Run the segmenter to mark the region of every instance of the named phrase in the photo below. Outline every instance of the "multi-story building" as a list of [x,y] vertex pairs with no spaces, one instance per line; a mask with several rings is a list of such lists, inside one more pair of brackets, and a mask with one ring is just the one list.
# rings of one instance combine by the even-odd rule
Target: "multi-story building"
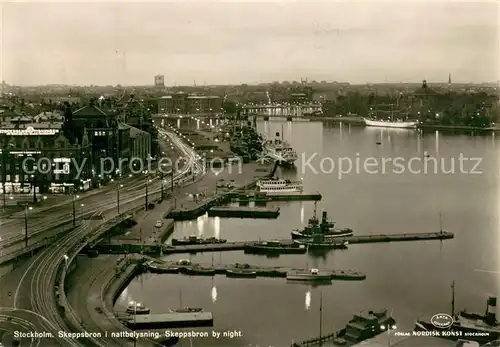
[[91,148],[88,136],[84,135],[81,142],[73,142],[67,137],[64,124],[60,123],[37,123],[20,125],[16,123],[4,124],[0,130],[0,176],[1,180],[0,194],[32,193],[36,200],[36,194],[49,192],[58,193],[68,192],[74,189],[85,190],[90,188],[91,171],[83,165],[91,156]]
[[154,79],[154,85],[157,87],[164,87],[165,85],[164,79],[164,75],[156,75]]
[[164,96],[158,99],[158,112],[165,114],[180,114],[203,115],[216,115],[222,113],[222,98],[218,96],[210,96],[190,94],[179,92],[174,94]]

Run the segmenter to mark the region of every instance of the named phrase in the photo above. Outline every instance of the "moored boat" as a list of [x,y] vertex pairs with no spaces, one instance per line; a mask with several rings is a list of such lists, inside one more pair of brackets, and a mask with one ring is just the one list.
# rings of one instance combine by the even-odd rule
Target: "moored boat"
[[302,181],[293,181],[285,179],[273,178],[260,180],[256,183],[257,188],[260,193],[265,193],[269,195],[276,194],[286,194],[295,193],[297,194],[303,192],[303,185]]
[[310,250],[333,249],[348,249],[348,242],[344,241],[324,240],[323,235],[319,234],[318,235],[314,235],[313,239],[309,240],[295,240],[294,242],[300,245],[304,245]]
[[198,267],[194,266],[196,267],[186,267],[183,271],[183,273],[189,275],[208,276],[212,276],[216,275],[216,269]]
[[244,252],[252,254],[303,254],[307,252],[307,248],[305,245],[301,244],[294,243],[290,244],[286,244],[279,241],[265,241],[250,243],[244,245]]
[[316,217],[316,203],[315,208],[314,216],[308,220],[308,225],[301,230],[295,230],[291,232],[292,239],[302,239],[311,238],[315,234],[322,234],[326,239],[348,237],[353,235],[354,231],[348,228],[342,229],[335,228],[335,223],[328,220],[327,212],[323,210],[321,222]]
[[468,312],[464,309],[457,314],[454,311],[454,284],[452,284],[452,310],[451,315],[443,313],[436,314],[429,319],[418,319],[415,326],[415,331],[422,331],[429,332],[443,338],[454,340],[463,338],[483,344],[489,343],[500,339],[500,323],[496,317],[496,311],[497,297],[489,297],[487,301],[487,308],[485,314]]
[[365,118],[363,118],[367,126],[377,127],[394,128],[409,129],[415,129],[418,123],[417,121],[392,121],[376,120],[372,120]]
[[287,280],[292,281],[331,281],[332,277],[332,274],[328,272],[323,272],[316,269],[311,269],[309,270],[291,270],[287,272]]
[[257,276],[257,272],[255,271],[244,269],[229,269],[226,271],[226,275],[227,277],[238,278],[256,278]]
[[134,301],[131,301],[127,307],[126,310],[127,313],[130,314],[138,315],[143,314],[148,314],[150,313],[150,309],[142,304]]
[[281,137],[279,132],[276,133],[276,138],[273,140],[267,140],[263,142],[262,147],[264,152],[266,156],[277,161],[279,163],[290,165],[293,165],[298,158],[297,153],[288,142],[283,139],[283,132],[282,130]]
[[204,308],[181,307],[183,308],[174,309],[170,309],[169,312],[174,313],[194,313],[201,312],[205,311],[202,309]]
[[224,239],[220,239],[213,237],[206,238],[202,238],[192,235],[188,237],[186,237],[183,239],[172,239],[172,245],[174,246],[191,245],[196,245],[201,244],[199,245],[208,244],[214,244],[225,243],[228,241]]

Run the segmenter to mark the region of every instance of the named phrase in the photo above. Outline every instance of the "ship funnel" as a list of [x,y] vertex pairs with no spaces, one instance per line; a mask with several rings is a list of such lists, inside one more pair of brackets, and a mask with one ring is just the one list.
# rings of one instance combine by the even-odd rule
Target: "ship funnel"
[[495,297],[489,297],[487,303],[486,322],[491,325],[495,324],[496,320],[496,310],[497,298]]
[[322,213],[322,221],[323,223],[327,221],[327,213],[328,212],[324,211]]

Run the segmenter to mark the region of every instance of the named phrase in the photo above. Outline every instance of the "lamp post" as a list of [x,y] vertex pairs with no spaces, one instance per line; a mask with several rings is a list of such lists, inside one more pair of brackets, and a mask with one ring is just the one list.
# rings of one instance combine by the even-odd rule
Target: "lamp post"
[[149,180],[147,176],[146,178],[145,195],[145,209],[147,212],[148,208],[148,192]]
[[120,214],[120,188],[123,188],[123,184],[118,184],[117,187],[117,210],[119,216]]
[[24,216],[25,226],[25,246],[27,249],[28,245],[28,210],[32,210],[33,209],[32,207],[28,207],[28,204],[25,204],[25,212]]
[[391,346],[390,335],[391,330],[393,330],[397,329],[397,326],[394,324],[387,324],[387,326],[385,325],[381,325],[381,330],[386,330],[387,328],[388,342],[388,347],[390,347]]
[[[6,158],[9,154],[9,148],[13,148],[15,146],[11,143],[10,142],[9,146],[2,148],[2,178],[3,198],[3,207],[5,210],[6,206],[6,183],[7,167],[6,169],[7,162],[7,158]],[[12,185],[11,188],[12,190]]]
[[76,199],[80,198],[79,197],[79,195],[75,195],[73,192],[72,208],[73,226],[76,226]]
[[81,209],[80,212],[82,221],[83,223],[84,217],[84,204],[82,204],[84,203],[80,204]]

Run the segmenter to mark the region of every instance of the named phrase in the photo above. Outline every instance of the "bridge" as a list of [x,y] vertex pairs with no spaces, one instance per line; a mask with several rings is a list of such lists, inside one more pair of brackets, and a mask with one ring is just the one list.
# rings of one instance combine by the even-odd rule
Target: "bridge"
[[302,117],[308,115],[318,114],[322,114],[322,108],[321,104],[311,103],[307,104],[274,104],[246,105],[242,106],[241,115],[254,115],[268,117]]

